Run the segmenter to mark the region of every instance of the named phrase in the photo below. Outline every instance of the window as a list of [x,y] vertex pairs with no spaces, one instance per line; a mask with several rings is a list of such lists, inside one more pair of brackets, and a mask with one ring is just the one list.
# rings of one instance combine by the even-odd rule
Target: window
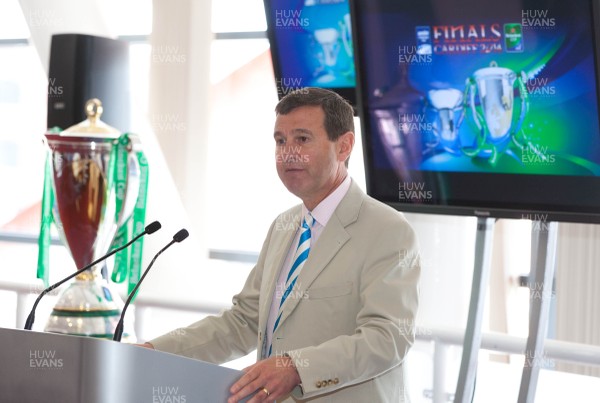
[[267,26],[265,16],[263,2],[262,0],[212,0],[212,31],[216,33],[225,32],[261,32],[266,31]]

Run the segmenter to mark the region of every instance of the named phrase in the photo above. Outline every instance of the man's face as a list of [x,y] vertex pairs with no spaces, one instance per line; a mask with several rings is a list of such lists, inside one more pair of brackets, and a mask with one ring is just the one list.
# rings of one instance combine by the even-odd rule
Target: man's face
[[313,208],[335,188],[346,176],[344,161],[348,157],[352,147],[353,139],[347,139],[353,133],[347,133],[334,142],[329,140],[324,126],[324,112],[320,106],[303,106],[295,109],[285,115],[277,115],[275,124],[274,137],[276,145],[276,165],[278,174],[283,183],[290,192],[302,199],[309,209]]

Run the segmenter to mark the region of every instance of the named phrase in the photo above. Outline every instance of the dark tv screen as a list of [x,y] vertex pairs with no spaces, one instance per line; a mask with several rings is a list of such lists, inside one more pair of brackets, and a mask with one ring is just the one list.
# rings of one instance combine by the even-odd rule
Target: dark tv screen
[[597,58],[598,2],[587,0],[558,1],[554,0],[521,1],[513,0],[356,0],[351,3],[358,75],[358,107],[363,133],[368,193],[401,210],[435,213],[582,222],[600,222],[600,128],[598,114],[598,62]]
[[348,0],[264,0],[271,51],[279,99],[293,90],[299,90],[305,87],[317,87],[330,89],[338,93],[354,105],[356,101],[355,92],[355,73],[350,14]]

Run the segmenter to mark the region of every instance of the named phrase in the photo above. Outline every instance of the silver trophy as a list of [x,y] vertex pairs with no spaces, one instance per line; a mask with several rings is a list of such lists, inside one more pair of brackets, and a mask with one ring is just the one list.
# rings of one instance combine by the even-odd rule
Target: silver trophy
[[[90,100],[86,105],[87,120],[60,133],[47,133],[45,139],[50,157],[54,198],[52,213],[60,236],[75,261],[77,268],[81,268],[107,253],[118,229],[133,212],[140,187],[140,169],[137,159],[132,155],[138,145],[131,142],[125,158],[125,166],[117,166],[114,151],[121,133],[99,121],[103,109],[99,100]],[[101,274],[102,262],[78,276],[60,296],[45,327],[45,331],[107,338],[111,338],[121,313],[122,300]],[[115,169],[120,170],[124,179],[117,184],[112,180]]]
[[[506,150],[511,141],[519,132],[527,112],[526,74],[523,72],[519,74],[508,68],[498,67],[493,61],[490,67],[483,68],[475,71],[472,77],[467,79],[467,100],[479,132],[476,143],[472,149],[463,149],[469,155],[485,156],[495,159],[498,153]],[[517,83],[521,101],[519,116],[515,116],[515,87]]]

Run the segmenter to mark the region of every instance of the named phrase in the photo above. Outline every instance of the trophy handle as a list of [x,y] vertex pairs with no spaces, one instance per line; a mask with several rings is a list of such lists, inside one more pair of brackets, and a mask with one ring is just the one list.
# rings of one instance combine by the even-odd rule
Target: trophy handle
[[485,139],[485,119],[482,114],[480,114],[475,105],[475,94],[477,86],[474,78],[468,77],[465,86],[465,96],[463,97],[465,101],[464,110],[470,108],[473,115],[473,119],[479,130],[474,146],[470,148],[464,147],[461,148],[462,152],[468,157],[474,158],[483,152],[487,152],[491,154],[490,158],[490,162],[495,162],[498,155],[498,153],[493,145],[486,146]]
[[523,151],[526,150],[530,153],[537,155],[541,160],[546,161],[549,159],[546,153],[530,140],[525,132],[522,128],[525,118],[529,111],[529,100],[528,91],[526,86],[527,76],[526,72],[521,72],[517,80],[517,82],[521,99],[521,109],[515,130],[512,135],[512,139],[516,146]]
[[[526,88],[527,74],[522,71],[517,79],[517,84],[519,89],[519,93],[521,100],[521,110],[518,119],[516,123],[516,127],[512,134],[512,138],[514,143],[521,149],[532,145],[526,134],[522,129],[523,124],[527,115],[529,111],[529,99],[527,87]],[[523,137],[519,140],[518,136]]]

